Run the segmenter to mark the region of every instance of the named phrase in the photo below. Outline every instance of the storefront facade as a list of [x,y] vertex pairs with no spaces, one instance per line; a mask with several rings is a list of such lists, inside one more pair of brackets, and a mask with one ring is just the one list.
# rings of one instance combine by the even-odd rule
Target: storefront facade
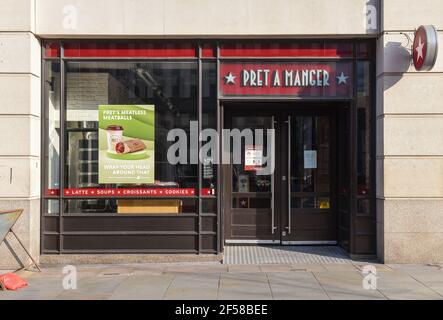
[[[18,147],[1,150],[6,174],[20,164],[26,186],[11,178],[2,195],[5,208],[19,206],[26,208],[20,225],[34,256],[97,254],[221,254],[226,245],[248,244],[281,245],[338,245],[354,257],[375,257],[385,262],[439,262],[443,215],[440,207],[443,189],[438,174],[423,178],[424,170],[441,173],[443,153],[423,129],[429,127],[440,138],[438,96],[440,59],[431,72],[413,72],[406,43],[414,30],[398,16],[397,6],[377,1],[340,1],[339,12],[320,2],[307,7],[281,0],[278,7],[291,9],[284,13],[262,2],[258,7],[238,3],[235,12],[250,12],[247,20],[230,18],[233,8],[223,1],[213,6],[198,1],[183,8],[179,1],[166,1],[159,7],[153,2],[147,12],[140,1],[92,4],[78,0],[72,4],[50,0],[37,3],[22,1],[20,10],[33,13],[30,22],[11,21],[12,30],[1,34],[8,51],[2,77],[8,89],[3,102],[24,107],[5,111],[2,120],[26,127]],[[431,99],[424,110],[411,94],[414,84],[402,85],[421,77],[423,99]],[[418,12],[411,23],[440,25],[441,21]],[[12,94],[18,85],[27,88],[29,105]],[[29,51],[27,63],[15,62],[13,53]],[[415,142],[399,143],[399,135],[416,137]],[[1,247],[5,257],[14,248]],[[211,18],[200,15],[204,6]],[[150,19],[149,27],[136,21]],[[321,12],[321,19],[313,19],[315,11]],[[17,28],[31,29],[20,33]]]
[[[375,224],[373,136],[373,74],[374,40],[329,41],[259,40],[152,41],[146,40],[120,41],[107,40],[93,41],[64,40],[44,42],[43,141],[46,167],[42,173],[42,250],[44,254],[127,252],[217,253],[222,251],[225,243],[308,244],[340,244],[354,254],[375,254]],[[152,177],[143,183],[131,178],[133,161],[109,160],[101,151],[106,143],[99,136],[113,120],[99,119],[100,108],[119,108],[125,114],[141,105],[150,105],[153,109],[151,158],[136,161],[152,165]],[[259,161],[267,154],[267,139],[261,144],[253,139],[251,146],[241,136],[240,149],[202,151],[208,138],[197,139],[210,129],[214,131],[251,129],[253,136],[261,130],[275,129],[274,170],[264,175],[247,166],[247,148],[262,149]],[[187,137],[184,160],[174,164],[167,156],[179,142],[171,132],[180,129]],[[121,123],[129,136],[141,123],[137,121]],[[304,158],[310,152],[315,154],[310,165]],[[103,171],[112,176],[124,169],[123,177],[104,176]],[[221,161],[239,156],[239,162]],[[116,166],[111,173],[105,166],[109,164]],[[221,134],[210,139],[222,140]],[[231,143],[236,138],[225,136]]]

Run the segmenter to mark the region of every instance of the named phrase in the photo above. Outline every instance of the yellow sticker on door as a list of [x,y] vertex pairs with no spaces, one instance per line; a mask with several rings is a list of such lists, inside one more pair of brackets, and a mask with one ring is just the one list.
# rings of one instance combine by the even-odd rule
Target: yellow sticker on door
[[328,201],[320,201],[319,204],[319,208],[322,209],[330,209],[330,202]]

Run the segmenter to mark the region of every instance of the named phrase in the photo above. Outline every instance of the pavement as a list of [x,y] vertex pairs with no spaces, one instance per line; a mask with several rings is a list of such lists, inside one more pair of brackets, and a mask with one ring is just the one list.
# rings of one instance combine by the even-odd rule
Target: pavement
[[213,262],[206,263],[152,263],[109,265],[75,265],[76,278],[72,269],[64,269],[62,265],[42,267],[42,273],[22,270],[18,273],[29,282],[28,287],[15,291],[0,291],[0,300],[13,299],[79,299],[83,300],[98,299],[175,299],[198,300],[251,299],[264,300],[313,299],[317,300],[398,299],[443,299],[443,265],[396,265],[372,263],[376,270],[375,278],[368,279],[364,268],[368,263],[305,263],[283,264],[240,264],[230,265]]

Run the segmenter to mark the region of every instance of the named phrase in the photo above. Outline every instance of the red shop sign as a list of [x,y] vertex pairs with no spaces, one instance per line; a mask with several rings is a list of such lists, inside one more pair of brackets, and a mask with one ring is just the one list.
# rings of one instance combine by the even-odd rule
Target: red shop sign
[[222,62],[220,66],[220,91],[223,96],[282,96],[319,97],[330,97],[345,98],[352,96],[352,64],[349,62],[324,62],[320,63],[298,62],[279,63],[231,62]]
[[436,29],[431,25],[427,25],[425,26],[420,26],[415,33],[415,36],[413,44],[413,52],[412,56],[414,65],[417,71],[430,71],[435,65],[438,53],[438,34]]

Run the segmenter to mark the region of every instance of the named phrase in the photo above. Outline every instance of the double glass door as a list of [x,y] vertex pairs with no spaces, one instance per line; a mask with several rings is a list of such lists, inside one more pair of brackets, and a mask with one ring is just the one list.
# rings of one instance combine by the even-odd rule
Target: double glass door
[[337,220],[335,194],[335,187],[336,126],[335,113],[327,110],[297,110],[259,111],[246,107],[225,113],[225,129],[231,129],[230,146],[231,163],[224,166],[224,182],[225,242],[230,243],[316,244],[334,244],[337,240]]

